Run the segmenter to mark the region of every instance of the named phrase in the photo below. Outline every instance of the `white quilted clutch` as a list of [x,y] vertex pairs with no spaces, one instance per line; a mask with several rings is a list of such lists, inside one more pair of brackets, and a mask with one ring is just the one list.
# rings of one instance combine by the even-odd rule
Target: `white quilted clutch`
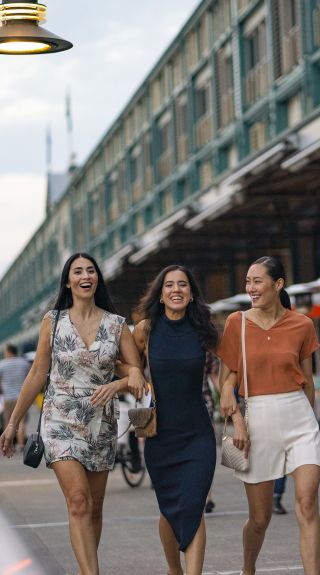
[[249,459],[244,457],[244,451],[239,449],[234,446],[232,437],[225,433],[224,433],[222,437],[222,442],[221,463],[225,466],[234,469],[235,471],[239,471],[244,472],[249,471]]

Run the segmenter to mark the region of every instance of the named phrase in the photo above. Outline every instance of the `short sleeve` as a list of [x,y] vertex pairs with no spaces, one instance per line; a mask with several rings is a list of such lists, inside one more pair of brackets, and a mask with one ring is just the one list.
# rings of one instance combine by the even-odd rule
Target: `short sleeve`
[[224,332],[216,353],[224,363],[228,366],[230,370],[237,372],[239,364],[240,343],[240,331],[241,327],[240,316],[238,312],[237,312],[230,315],[227,319],[225,325]]
[[313,320],[309,320],[306,326],[304,338],[302,346],[300,352],[300,361],[304,360],[311,356],[313,352],[315,352],[319,347],[318,339],[316,333],[314,325],[312,321]]

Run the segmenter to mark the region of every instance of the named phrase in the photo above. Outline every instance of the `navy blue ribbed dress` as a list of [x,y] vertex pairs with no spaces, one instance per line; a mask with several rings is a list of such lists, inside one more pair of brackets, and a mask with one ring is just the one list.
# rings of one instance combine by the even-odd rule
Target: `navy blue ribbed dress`
[[157,436],[146,440],[145,447],[145,462],[155,490],[160,510],[172,527],[181,551],[185,551],[193,539],[199,527],[207,496],[214,474],[216,459],[216,444],[213,430],[202,395],[203,374],[205,363],[205,353],[200,344],[196,332],[187,316],[180,320],[169,320],[165,315],[160,317],[151,332],[149,340],[149,360],[157,404]]

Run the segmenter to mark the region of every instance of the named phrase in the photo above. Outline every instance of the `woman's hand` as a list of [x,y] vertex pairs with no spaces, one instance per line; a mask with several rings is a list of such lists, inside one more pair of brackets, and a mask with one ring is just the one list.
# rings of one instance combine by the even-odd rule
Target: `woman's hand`
[[236,412],[237,408],[237,403],[236,398],[234,392],[234,385],[227,380],[223,385],[221,390],[220,403],[220,411],[223,418],[231,416]]
[[128,389],[130,393],[134,396],[136,400],[141,400],[143,396],[143,390],[147,396],[148,392],[148,385],[143,376],[141,370],[137,367],[130,367],[128,373]]
[[15,450],[14,447],[14,440],[16,433],[16,429],[15,425],[9,423],[6,428],[2,434],[0,438],[0,449],[3,455],[9,458],[13,455]]
[[233,434],[233,444],[239,449],[245,451],[245,456],[247,459],[249,452],[250,446],[250,442],[249,438],[244,419],[239,411],[233,416],[234,433]]
[[103,406],[110,402],[113,397],[117,394],[119,389],[117,381],[113,381],[109,383],[99,386],[94,392],[90,400],[93,407]]

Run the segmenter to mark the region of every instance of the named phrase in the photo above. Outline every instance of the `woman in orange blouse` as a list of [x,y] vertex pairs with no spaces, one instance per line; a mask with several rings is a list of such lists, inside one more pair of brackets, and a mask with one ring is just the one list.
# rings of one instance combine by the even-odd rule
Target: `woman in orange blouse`
[[300,530],[300,546],[305,575],[320,575],[320,522],[318,508],[318,493],[320,478],[320,438],[319,427],[313,411],[314,401],[314,385],[312,375],[312,353],[319,347],[312,320],[291,310],[289,295],[284,289],[285,275],[281,262],[273,257],[264,257],[255,261],[248,270],[245,289],[252,299],[252,308],[246,312],[246,346],[249,402],[249,438],[246,431],[243,418],[234,398],[234,385],[239,385],[240,396],[244,395],[242,356],[241,349],[241,312],[235,312],[228,317],[219,351],[221,362],[220,380],[221,392],[220,406],[223,416],[232,416],[234,428],[234,444],[249,453],[250,465],[249,472],[234,474],[244,482],[249,506],[249,518],[244,527],[243,537],[244,559],[242,575],[254,575],[256,563],[272,513],[273,492],[274,480],[286,474],[292,474],[295,485],[296,513]]

